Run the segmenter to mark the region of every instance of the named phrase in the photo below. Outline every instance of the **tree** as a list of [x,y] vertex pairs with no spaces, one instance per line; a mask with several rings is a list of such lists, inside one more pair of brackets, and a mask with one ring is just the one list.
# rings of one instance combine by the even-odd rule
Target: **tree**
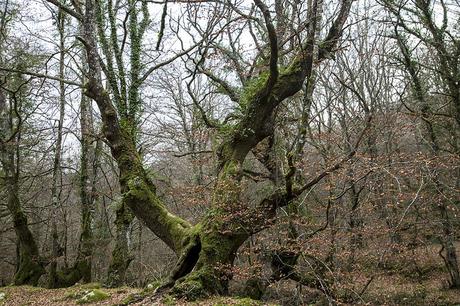
[[[85,45],[88,68],[88,78],[85,86],[85,94],[97,103],[104,126],[103,132],[120,171],[120,184],[124,203],[161,239],[178,254],[179,258],[168,285],[174,285],[172,292],[181,296],[196,297],[209,293],[225,293],[231,276],[229,269],[232,265],[238,248],[252,235],[269,226],[278,208],[286,205],[308,188],[309,184],[288,190],[276,190],[253,208],[240,200],[243,164],[247,155],[259,142],[273,134],[275,111],[280,103],[300,90],[306,78],[310,75],[314,64],[312,52],[315,44],[321,46],[317,60],[321,61],[327,58],[336,47],[351,6],[351,1],[342,1],[338,14],[322,43],[316,35],[320,13],[318,1],[311,1],[308,18],[310,25],[307,35],[294,50],[286,68],[280,69],[278,62],[280,49],[278,39],[268,7],[263,2],[256,0],[255,4],[262,13],[268,39],[268,64],[261,67],[262,71],[259,76],[255,76],[244,85],[239,103],[246,105],[241,117],[229,126],[210,120],[206,121],[216,128],[226,132],[218,149],[218,177],[210,209],[201,222],[194,226],[169,212],[157,194],[155,188],[144,167],[136,146],[137,117],[141,106],[138,91],[145,78],[140,75],[140,62],[141,42],[148,20],[147,2],[141,1],[142,21],[138,21],[138,8],[135,3],[129,2],[130,11],[128,25],[131,42],[130,57],[130,84],[125,84],[122,77],[120,84],[116,81],[111,57],[103,36],[100,42],[106,60],[102,67],[97,46],[97,24],[101,17],[99,1],[87,0],[82,7],[75,3],[72,9],[54,0],[49,2],[56,4],[81,23],[82,29],[80,40]],[[118,54],[116,28],[112,45],[116,59]],[[108,79],[110,86],[109,91],[104,88],[101,75],[102,71]],[[123,62],[117,59],[118,73],[122,75]],[[146,73],[152,73],[157,67],[151,67]]]

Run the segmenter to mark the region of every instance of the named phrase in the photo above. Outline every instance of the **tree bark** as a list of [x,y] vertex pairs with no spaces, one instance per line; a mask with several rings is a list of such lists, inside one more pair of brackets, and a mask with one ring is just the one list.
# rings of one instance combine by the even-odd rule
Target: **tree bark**
[[17,266],[13,281],[15,285],[31,285],[36,286],[40,278],[45,272],[45,265],[44,261],[40,256],[35,240],[27,224],[27,218],[23,211],[22,212],[20,201],[18,197],[18,182],[14,177],[8,185],[8,197],[7,206],[13,219],[15,232],[18,239],[18,251]]
[[125,280],[126,272],[129,266],[130,262],[134,259],[132,255],[130,255],[130,230],[134,217],[129,208],[125,203],[120,203],[116,210],[116,218],[115,222],[116,228],[115,246],[112,252],[112,259],[108,271],[107,286],[112,287],[117,287],[125,284]]
[[[60,192],[58,189],[58,184],[61,179],[61,160],[62,134],[65,106],[65,84],[61,80],[59,83],[59,118],[57,130],[57,137],[55,146],[52,183],[51,192],[52,205],[51,222],[52,231],[51,235],[52,239],[52,252],[49,273],[48,287],[55,288],[59,286],[57,266],[57,259],[62,255],[63,250],[59,243],[59,238],[57,226],[57,212],[61,203]],[[60,39],[59,52],[60,52],[59,65],[59,76],[62,80],[64,78],[64,70],[65,42],[64,23],[65,21],[63,13],[59,8],[56,21]]]

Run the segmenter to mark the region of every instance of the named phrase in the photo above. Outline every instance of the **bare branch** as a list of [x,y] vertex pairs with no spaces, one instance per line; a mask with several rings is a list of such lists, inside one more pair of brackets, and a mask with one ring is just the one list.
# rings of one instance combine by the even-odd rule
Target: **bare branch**
[[66,84],[76,86],[82,88],[84,87],[83,84],[73,81],[45,74],[32,72],[30,71],[24,71],[16,69],[12,69],[8,68],[0,67],[0,71],[4,71],[8,72],[19,73],[31,76],[33,77],[42,78],[48,79],[56,81],[60,81]]
[[278,78],[279,73],[278,68],[278,40],[276,30],[273,24],[269,10],[267,6],[260,0],[253,0],[256,5],[262,12],[267,30],[269,39],[270,51],[270,58],[269,62],[270,72],[269,78],[266,86],[267,94],[270,93]]
[[63,4],[58,0],[45,0],[48,2],[56,6],[61,9],[68,14],[72,16],[78,20],[81,21],[83,20],[83,16],[79,13],[75,11]]

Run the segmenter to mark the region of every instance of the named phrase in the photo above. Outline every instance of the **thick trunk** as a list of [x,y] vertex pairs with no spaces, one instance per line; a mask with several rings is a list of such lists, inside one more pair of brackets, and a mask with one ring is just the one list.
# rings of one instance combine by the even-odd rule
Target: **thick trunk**
[[188,253],[184,257],[185,264],[181,265],[181,269],[177,269],[174,278],[177,278],[171,293],[177,296],[192,300],[212,294],[216,294],[223,295],[228,293],[228,284],[232,276],[233,263],[238,249],[251,234],[242,230],[232,230],[228,229],[236,223],[222,223],[222,215],[218,214],[210,214],[204,222],[196,226],[197,233],[193,240],[193,247],[187,249]]
[[14,276],[14,285],[31,285],[36,286],[40,278],[45,272],[44,264],[39,255],[38,248],[30,231],[27,226],[27,218],[22,212],[18,211],[13,217],[14,221],[15,231],[18,238],[19,246],[19,255],[16,272]]
[[285,206],[287,202],[285,193],[276,193],[271,197],[265,199],[254,207],[250,207],[246,203],[242,203],[240,199],[241,188],[239,179],[234,175],[239,167],[233,168],[230,164],[225,165],[215,189],[212,207],[202,222],[193,227],[188,238],[184,242],[186,246],[171,277],[169,285],[173,285],[171,293],[179,297],[194,299],[212,294],[226,294],[228,290],[228,284],[232,277],[232,269],[236,254],[241,245],[252,235],[271,225],[276,215],[277,206]]
[[130,263],[134,259],[130,254],[130,229],[134,217],[129,208],[126,204],[122,202],[116,211],[116,218],[115,222],[116,228],[116,238],[114,250],[112,252],[112,260],[108,272],[107,285],[110,287],[117,287],[125,284],[125,276]]

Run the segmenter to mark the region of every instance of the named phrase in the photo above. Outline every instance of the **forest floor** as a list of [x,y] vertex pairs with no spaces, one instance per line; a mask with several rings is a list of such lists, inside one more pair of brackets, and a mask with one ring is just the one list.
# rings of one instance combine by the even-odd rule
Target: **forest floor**
[[[0,306],[64,306],[87,305],[123,305],[128,301],[141,294],[145,290],[137,288],[123,287],[110,289],[104,288],[99,288],[99,284],[88,284],[84,285],[77,285],[69,288],[53,289],[48,289],[39,287],[23,286],[14,286],[0,287]],[[140,302],[129,304],[130,305],[150,305],[154,306],[167,305],[186,305],[209,306],[219,305],[223,306],[227,305],[244,306],[275,305],[252,300],[248,298],[213,297],[208,299],[191,303],[169,299],[158,300],[154,300],[147,298]]]
[[[142,295],[145,289],[125,287],[108,289],[109,288],[101,288],[96,284],[88,284],[86,285],[78,285],[68,288],[54,289],[26,286],[9,286],[0,288],[0,306],[65,306],[88,305],[125,305],[126,301],[131,300],[135,297]],[[369,288],[362,300],[351,303],[338,303],[337,305],[427,305],[455,305],[460,306],[460,290],[444,290],[439,287],[438,278],[433,278],[431,282],[427,280],[422,283],[415,283],[409,282],[401,275],[389,275],[378,277]],[[214,297],[201,301],[190,303],[170,299],[156,300],[148,297],[140,302],[129,304],[139,306],[185,305],[204,306],[224,306],[228,305],[245,306],[280,305],[328,305],[327,300],[321,298],[317,299],[311,297],[314,296],[318,297],[318,293],[311,292],[310,299],[294,300],[286,295],[277,299],[272,296],[270,302],[264,301],[255,301],[248,298],[228,297]],[[308,290],[303,293],[309,295]]]
[[[364,253],[356,257],[357,265],[349,275],[342,279],[342,284],[349,289],[338,295],[339,305],[405,305],[410,306],[419,305],[460,306],[460,290],[447,289],[446,272],[438,253],[440,248],[438,244],[434,244],[412,250],[400,252],[390,257],[383,266],[378,268],[374,259],[368,254]],[[97,283],[78,285],[69,288],[55,289],[47,289],[39,287],[23,286],[14,286],[0,287],[0,306],[53,306],[98,305],[124,305],[127,301],[134,302],[129,305],[143,306],[150,305],[183,305],[224,306],[229,305],[250,306],[273,305],[325,305],[329,303],[318,290],[303,289],[300,295],[294,282],[280,282],[274,287],[270,287],[268,291],[264,296],[264,301],[255,301],[248,298],[230,297],[215,297],[192,303],[165,298],[161,300],[155,299],[151,296],[152,288],[138,288],[124,287],[108,289],[102,287]],[[347,302],[347,292],[362,292],[359,298],[355,297]],[[141,296],[147,297],[138,302],[135,302]],[[456,247],[460,251],[460,243]],[[343,283],[346,278],[349,282]]]

